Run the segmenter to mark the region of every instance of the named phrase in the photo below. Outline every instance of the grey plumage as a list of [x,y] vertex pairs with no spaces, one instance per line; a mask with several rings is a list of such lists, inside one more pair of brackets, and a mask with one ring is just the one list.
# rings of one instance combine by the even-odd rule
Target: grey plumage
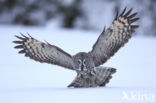
[[17,44],[18,44],[18,45],[14,47],[18,49],[22,49],[22,50],[18,52],[20,53],[24,53],[26,57],[27,56],[34,60],[38,61],[42,63],[48,63],[61,66],[69,69],[73,69],[73,63],[72,56],[67,53],[61,49],[53,45],[49,45],[51,44],[41,42],[31,37],[27,37],[23,35],[22,36],[24,37],[15,36],[18,38],[23,41],[12,41]]
[[139,27],[138,25],[131,25],[131,23],[138,20],[140,18],[132,18],[137,15],[136,14],[136,13],[129,15],[132,11],[132,9],[130,9],[125,15],[126,8],[125,8],[119,17],[116,18],[111,25],[106,31],[102,32],[98,39],[94,45],[92,50],[93,51],[89,52],[92,56],[95,64],[95,66],[99,66],[104,63],[120,49],[129,39],[135,31],[135,29]]
[[116,69],[114,68],[109,67],[105,67],[99,66],[101,67],[97,67],[96,70],[96,75],[92,76],[94,75],[88,75],[85,77],[76,76],[76,77],[72,82],[72,83],[67,86],[70,87],[75,87],[79,88],[86,87],[90,87],[105,86],[108,82],[109,84],[109,82],[112,77],[112,73],[113,75],[116,71]]
[[76,55],[72,56],[61,49],[59,47],[52,45],[49,43],[40,42],[29,35],[29,37],[25,36],[26,35],[20,34],[23,36],[16,36],[16,37],[21,40],[16,41],[12,41],[16,44],[15,48],[18,49],[22,49],[22,50],[18,52],[21,54],[25,54],[25,56],[29,57],[34,60],[38,61],[42,63],[47,63],[56,65],[64,67],[77,72],[77,76],[74,80],[68,87],[79,87],[77,88],[84,87],[90,87],[105,86],[109,81],[112,77],[112,76],[116,71],[116,69],[112,68],[101,67],[100,65],[104,63],[120,49],[129,39],[135,31],[139,26],[137,25],[132,25],[132,23],[140,19],[138,18],[134,18],[137,14],[137,12],[132,14],[131,15],[132,9],[130,9],[127,13],[125,8],[122,13],[118,16],[118,12],[113,22],[109,28],[105,30],[106,29],[104,29],[96,42],[93,46],[92,50],[91,51],[87,53],[83,52],[77,53]]

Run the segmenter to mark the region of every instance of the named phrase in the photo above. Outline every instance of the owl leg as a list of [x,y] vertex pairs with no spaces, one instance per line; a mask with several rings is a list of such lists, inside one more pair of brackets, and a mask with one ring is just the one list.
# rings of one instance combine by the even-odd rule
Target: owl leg
[[108,82],[109,84],[109,82],[112,77],[112,73],[113,75],[116,71],[116,69],[111,67],[104,67],[101,66],[96,68],[97,69],[96,74],[97,72],[96,80],[96,84],[99,86],[105,86]]
[[95,76],[93,77],[93,76],[85,79],[85,85],[86,83],[85,87],[96,87],[97,86],[95,80]]

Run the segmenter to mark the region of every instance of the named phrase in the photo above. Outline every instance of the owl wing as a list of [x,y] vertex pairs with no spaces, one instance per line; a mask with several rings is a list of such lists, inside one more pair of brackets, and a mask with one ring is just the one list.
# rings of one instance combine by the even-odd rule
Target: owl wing
[[92,55],[95,66],[98,66],[104,63],[120,49],[129,39],[135,31],[135,29],[139,27],[138,25],[132,25],[132,23],[140,19],[138,18],[134,18],[137,14],[137,12],[132,14],[131,15],[132,8],[127,12],[125,14],[126,9],[127,8],[125,8],[122,13],[118,16],[118,12],[113,22],[110,27],[106,30],[104,29],[103,31],[96,42],[93,46],[93,47],[92,51],[88,52]]
[[105,86],[108,82],[109,84],[110,79],[112,79],[112,76],[115,72],[116,74],[116,69],[111,67],[106,67],[100,66],[96,68],[97,72],[96,70],[97,75],[96,73],[97,77],[96,75],[96,84],[99,86]]
[[23,50],[19,51],[20,55],[21,53],[25,54],[26,57],[30,57],[32,59],[36,61],[38,61],[42,63],[48,63],[61,66],[66,68],[73,69],[73,63],[72,56],[67,53],[61,49],[55,46],[48,43],[44,43],[39,41],[35,39],[29,35],[29,37],[25,36],[26,35],[20,34],[23,36],[15,36],[19,39],[21,40],[17,41],[12,41],[18,45],[14,48],[21,49]]

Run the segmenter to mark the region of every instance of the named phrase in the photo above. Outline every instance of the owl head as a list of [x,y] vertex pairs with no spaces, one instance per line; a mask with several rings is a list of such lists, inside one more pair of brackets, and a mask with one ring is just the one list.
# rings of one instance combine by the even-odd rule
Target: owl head
[[94,71],[95,66],[91,56],[90,55],[90,54],[83,52],[81,52],[77,54],[73,57],[74,65],[74,67],[78,74],[85,75],[89,73],[93,73]]

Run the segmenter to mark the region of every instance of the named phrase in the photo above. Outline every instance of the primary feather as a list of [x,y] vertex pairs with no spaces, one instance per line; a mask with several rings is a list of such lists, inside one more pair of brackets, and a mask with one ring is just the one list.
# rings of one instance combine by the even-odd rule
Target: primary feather
[[136,13],[131,14],[132,10],[131,8],[127,13],[125,8],[122,13],[118,17],[118,13],[110,27],[105,31],[105,30],[103,31],[94,45],[92,50],[89,52],[92,56],[96,67],[99,66],[104,63],[120,49],[129,39],[135,31],[135,29],[139,27],[138,25],[132,25],[132,23],[140,19],[138,18],[133,18],[138,14]]
[[16,37],[21,40],[19,41],[12,41],[17,44],[18,44],[18,45],[14,47],[18,49],[22,49],[22,50],[18,52],[20,53],[24,53],[25,55],[25,56],[29,57],[34,60],[38,61],[42,63],[45,62],[43,63],[48,63],[58,65],[66,68],[73,69],[74,69],[73,66],[74,62],[73,64],[72,56],[67,53],[61,49],[55,46],[48,43],[44,43],[39,41],[35,39],[30,36],[29,37],[25,36],[22,33],[21,35],[23,36],[16,36]]

